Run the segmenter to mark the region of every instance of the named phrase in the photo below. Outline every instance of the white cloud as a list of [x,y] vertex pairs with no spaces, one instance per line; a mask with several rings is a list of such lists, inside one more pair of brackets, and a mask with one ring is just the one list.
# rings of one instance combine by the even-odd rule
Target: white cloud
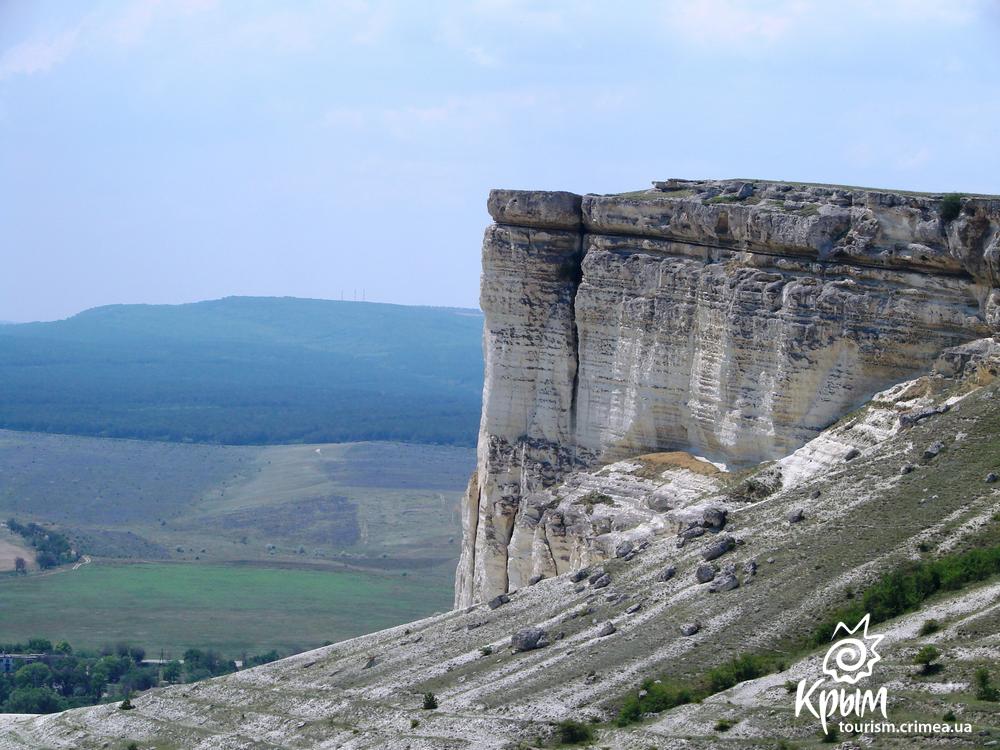
[[791,38],[801,39],[805,37],[832,40],[875,26],[887,25],[897,30],[915,26],[960,26],[973,23],[988,10],[988,0],[953,0],[943,3],[932,0],[839,0],[832,2],[820,0],[671,0],[664,8],[662,17],[665,28],[685,42],[701,45],[711,45],[717,49],[757,47],[768,47]]
[[671,3],[666,12],[666,22],[671,29],[689,40],[730,44],[762,41],[772,43],[789,33],[809,10],[809,4],[798,0],[774,3],[753,3],[742,0],[700,0],[696,2],[683,1]]
[[49,37],[29,40],[16,45],[6,50],[0,57],[0,80],[18,75],[31,75],[48,71],[62,62],[73,52],[77,44],[79,33],[74,29]]

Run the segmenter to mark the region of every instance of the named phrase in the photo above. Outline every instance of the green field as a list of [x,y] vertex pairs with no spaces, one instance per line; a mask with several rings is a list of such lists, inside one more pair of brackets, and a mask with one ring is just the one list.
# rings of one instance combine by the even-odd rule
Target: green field
[[78,569],[16,577],[11,571],[22,540],[0,529],[0,642],[18,642],[34,636],[62,639],[86,647],[131,640],[153,652],[185,646],[219,648],[234,656],[276,648],[284,654],[424,616],[449,607],[461,536],[459,500],[476,460],[471,448],[393,443],[360,443],[278,446],[214,446],[0,431],[0,521],[36,522],[67,536],[93,562]]
[[105,564],[99,562],[52,574],[0,578],[0,642],[18,642],[34,636],[70,641],[77,647],[96,648],[122,641],[143,646],[152,658],[164,650],[168,657],[178,657],[187,648],[213,648],[232,658],[274,649],[286,655],[419,618],[451,607],[452,589],[439,583],[430,585],[418,575],[376,574],[348,571],[261,568],[244,566],[168,563]]

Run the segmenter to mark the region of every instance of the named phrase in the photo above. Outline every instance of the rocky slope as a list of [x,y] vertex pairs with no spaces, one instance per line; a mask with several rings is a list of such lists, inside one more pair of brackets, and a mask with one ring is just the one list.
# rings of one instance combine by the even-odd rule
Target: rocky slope
[[[536,495],[571,471],[642,453],[681,450],[736,468],[786,456],[881,389],[926,370],[941,350],[996,330],[1000,320],[1000,201],[989,198],[957,199],[847,188],[752,181],[668,181],[640,193],[608,196],[493,190],[487,203],[494,221],[484,238],[481,306],[485,314],[486,375],[477,472],[470,485],[464,508],[464,546],[456,582],[456,607],[523,586],[532,575],[570,569],[576,561],[550,549],[562,523],[556,515],[552,532]],[[548,554],[527,554],[548,544]]]
[[[185,748],[501,749],[552,746],[553,721],[600,721],[594,746],[610,748],[776,748],[784,740],[800,748],[822,746],[813,717],[796,717],[785,683],[817,675],[824,648],[800,650],[819,620],[873,580],[907,561],[960,549],[985,535],[1000,544],[1000,490],[985,478],[1000,465],[1000,346],[987,339],[947,353],[934,373],[894,386],[784,459],[746,472],[723,472],[679,452],[626,460],[575,475],[551,491],[568,529],[590,527],[579,536],[578,564],[587,563],[587,538],[595,558],[611,557],[584,572],[549,577],[488,604],[475,605],[204,683],[154,690],[135,698],[132,712],[109,705],[42,717],[0,717],[0,749],[47,748]],[[974,669],[987,665],[1000,680],[1000,586],[995,579],[940,596],[923,609],[873,628],[885,637],[876,682],[889,686],[889,720],[937,719],[950,709],[974,732],[920,737],[861,735],[843,746],[979,748],[1000,734],[1000,704],[975,699],[971,685]],[[625,696],[646,679],[690,679],[742,652],[787,654],[782,670],[622,729],[611,723]],[[922,678],[911,664],[916,647],[932,641],[943,651],[942,672]],[[940,632],[921,637],[919,627],[931,616],[942,621]],[[437,695],[438,710],[421,709],[423,693]],[[702,583],[698,572],[708,565],[714,580]],[[533,640],[537,648],[515,652],[512,647]],[[729,731],[718,731],[720,719],[732,723]]]

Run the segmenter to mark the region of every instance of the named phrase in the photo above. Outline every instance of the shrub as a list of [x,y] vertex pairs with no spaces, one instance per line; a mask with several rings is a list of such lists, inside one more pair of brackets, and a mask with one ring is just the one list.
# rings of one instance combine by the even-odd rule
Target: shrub
[[888,573],[864,592],[860,599],[832,614],[815,631],[812,640],[813,645],[829,644],[838,622],[852,623],[860,621],[866,612],[871,614],[871,624],[882,622],[904,613],[916,610],[925,601],[938,592],[958,590],[971,583],[981,581],[1000,572],[1000,545],[979,548],[935,559],[917,562]]
[[941,215],[942,219],[945,223],[949,223],[958,217],[961,211],[962,205],[962,198],[961,194],[953,193],[945,196],[941,203]]
[[939,649],[932,645],[925,645],[919,649],[914,658],[914,664],[921,665],[922,669],[922,674],[929,674],[936,671],[934,662],[941,656]]
[[743,654],[724,664],[709,671],[708,676],[709,688],[713,693],[725,690],[739,683],[765,675],[770,671],[770,663],[765,657],[751,654]]
[[821,733],[821,742],[826,743],[836,743],[839,739],[839,732],[836,726],[830,725],[826,733]]
[[1000,700],[1000,690],[993,686],[989,672],[985,666],[977,669],[974,675],[974,682],[976,689],[976,697],[981,700],[996,702]]
[[714,729],[718,732],[727,732],[734,726],[734,722],[730,720],[726,719],[720,719],[715,725]]
[[433,710],[438,708],[438,702],[433,692],[428,692],[423,695],[423,701],[422,706],[424,710]]
[[492,646],[487,645],[480,648],[480,652],[483,657],[492,655],[493,651]]
[[950,709],[944,713],[942,719],[947,722],[952,722],[956,721],[956,715],[953,710]]
[[131,703],[130,697],[126,697],[120,705],[119,708],[124,711],[128,710],[132,710],[136,707]]
[[413,729],[417,728],[421,722],[417,719],[411,719],[410,724],[410,728]]
[[694,702],[701,699],[705,695],[688,686],[676,686],[648,680],[642,684],[642,690],[646,693],[640,697],[639,693],[632,693],[625,700],[616,719],[617,725],[623,727],[640,720],[644,713],[659,713],[674,707]]
[[590,741],[594,739],[594,734],[591,727],[583,723],[572,720],[563,720],[556,725],[556,735],[559,742],[565,744],[576,744]]
[[935,633],[940,630],[941,626],[938,620],[932,618],[925,621],[922,625],[919,631],[919,635],[924,636]]

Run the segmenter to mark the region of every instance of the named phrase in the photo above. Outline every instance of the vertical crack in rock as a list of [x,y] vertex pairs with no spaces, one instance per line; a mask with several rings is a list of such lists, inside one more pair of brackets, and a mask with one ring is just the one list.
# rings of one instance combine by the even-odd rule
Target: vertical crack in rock
[[481,304],[484,314],[485,377],[477,472],[465,498],[463,554],[456,578],[456,606],[464,606],[526,584],[532,575],[562,573],[578,555],[565,542],[565,528],[575,522],[551,506],[550,488],[571,470],[658,450],[685,450],[738,468],[786,456],[874,393],[926,369],[941,350],[1000,329],[1000,296],[991,288],[1000,275],[1000,201],[965,197],[958,217],[941,216],[942,197],[771,182],[671,180],[642,193],[607,196],[492,190],[487,206],[494,221],[484,235]]

